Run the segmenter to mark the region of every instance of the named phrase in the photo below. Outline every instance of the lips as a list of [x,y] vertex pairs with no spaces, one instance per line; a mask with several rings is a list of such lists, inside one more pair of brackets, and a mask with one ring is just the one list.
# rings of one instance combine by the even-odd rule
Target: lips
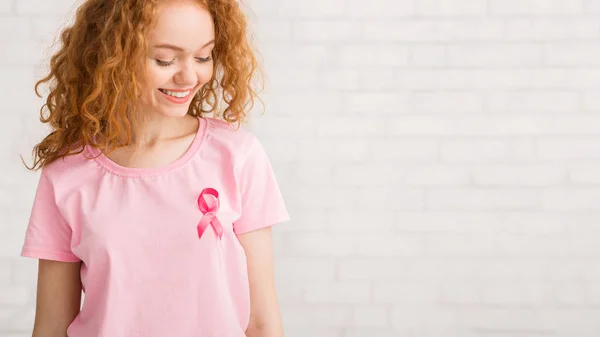
[[185,90],[177,89],[173,90],[169,89],[163,89],[161,88],[157,90],[159,90],[165,98],[174,103],[179,104],[185,103],[190,99],[192,90],[190,89]]

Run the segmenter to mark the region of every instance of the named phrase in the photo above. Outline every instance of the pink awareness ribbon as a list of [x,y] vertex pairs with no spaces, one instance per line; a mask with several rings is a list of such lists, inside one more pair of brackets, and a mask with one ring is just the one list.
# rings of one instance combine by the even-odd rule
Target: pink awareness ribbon
[[204,232],[209,225],[213,225],[212,226],[217,236],[221,239],[223,232],[223,227],[216,215],[220,208],[219,195],[218,191],[212,188],[205,188],[200,194],[198,198],[198,204],[199,208],[203,215],[197,227],[199,238],[201,238]]

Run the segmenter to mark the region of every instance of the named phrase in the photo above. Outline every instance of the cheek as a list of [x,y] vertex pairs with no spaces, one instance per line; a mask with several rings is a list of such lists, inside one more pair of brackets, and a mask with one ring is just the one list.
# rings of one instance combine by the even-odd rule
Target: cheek
[[148,81],[150,89],[156,89],[162,87],[166,83],[167,83],[172,76],[172,72],[168,69],[159,68],[158,66],[153,66],[147,71]]
[[205,83],[206,83],[212,78],[213,74],[213,68],[211,64],[210,66],[204,67],[198,72],[198,77],[200,82],[204,84]]

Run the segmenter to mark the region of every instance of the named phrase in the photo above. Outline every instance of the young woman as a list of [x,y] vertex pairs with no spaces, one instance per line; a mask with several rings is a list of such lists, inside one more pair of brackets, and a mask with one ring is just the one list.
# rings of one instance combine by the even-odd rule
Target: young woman
[[[53,131],[34,148],[34,169],[42,169],[21,256],[39,258],[38,287],[33,337],[167,337],[283,337],[274,279],[270,226],[290,220],[267,154],[253,134],[240,128],[258,93],[252,86],[258,65],[246,37],[246,20],[236,0],[87,0],[79,7],[74,24],[61,32],[62,48],[51,58],[50,73],[35,85],[49,84],[49,93],[42,111],[42,122],[49,124]],[[81,307],[81,291],[86,295]]]

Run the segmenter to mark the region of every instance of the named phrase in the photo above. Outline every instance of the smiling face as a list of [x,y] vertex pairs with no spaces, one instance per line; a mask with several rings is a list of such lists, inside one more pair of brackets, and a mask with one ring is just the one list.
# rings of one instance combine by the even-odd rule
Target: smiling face
[[170,1],[164,2],[159,6],[157,24],[148,37],[149,47],[146,65],[147,77],[147,84],[140,102],[140,108],[143,113],[156,114],[163,117],[181,117],[186,115],[193,96],[212,78],[213,70],[212,50],[214,46],[214,27],[212,18],[208,10],[192,1]]

